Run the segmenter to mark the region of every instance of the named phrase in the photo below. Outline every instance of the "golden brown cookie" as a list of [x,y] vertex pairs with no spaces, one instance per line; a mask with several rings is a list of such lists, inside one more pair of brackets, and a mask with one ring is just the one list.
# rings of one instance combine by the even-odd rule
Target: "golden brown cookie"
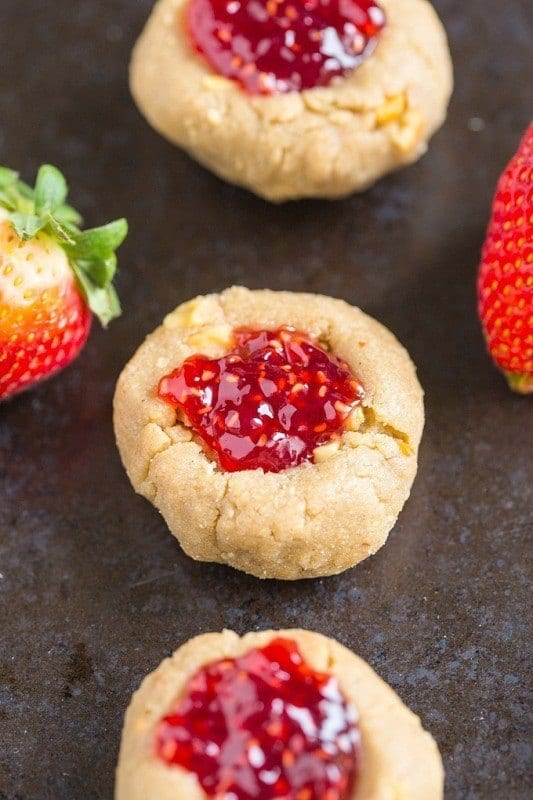
[[184,21],[188,0],[159,0],[134,51],[131,66],[131,89],[136,102],[148,121],[160,132],[224,179],[245,187],[270,200],[281,201],[302,197],[338,197],[366,189],[384,174],[418,159],[426,150],[429,139],[443,123],[452,88],[452,68],[445,32],[432,6],[425,0],[379,0],[387,21],[375,48],[361,65],[352,72],[324,86],[268,96],[247,93],[239,84],[217,74],[192,45]]
[[[120,375],[114,401],[114,424],[120,454],[134,488],[157,507],[187,554],[198,560],[225,563],[263,578],[297,579],[339,573],[376,552],[382,546],[410,492],[417,468],[417,453],[424,422],[423,396],[411,359],[392,334],[378,322],[342,301],[318,295],[263,291],[235,287],[220,294],[199,297],[177,308],[144,342]],[[173,406],[158,397],[158,382],[195,353],[218,359],[230,350],[235,328],[274,329],[287,324],[316,338],[332,355],[341,358],[365,388],[362,402],[333,439],[313,451],[312,460],[275,473],[255,469],[227,472]]]
[[[196,773],[183,767],[183,752],[173,748],[177,720],[168,716],[180,714],[179,723],[188,731],[197,732],[186,704],[192,690],[191,679],[209,666],[212,677],[222,661],[226,674],[223,696],[226,709],[230,708],[237,670],[253,670],[258,663],[254,660],[258,651],[272,659],[281,637],[283,645],[297,651],[305,668],[318,674],[320,690],[334,700],[331,707],[325,706],[321,723],[310,733],[307,721],[316,710],[314,688],[301,694],[297,658],[294,679],[282,652],[272,672],[261,663],[262,675],[274,676],[273,682],[264,687],[259,680],[251,695],[240,693],[242,706],[234,705],[245,722],[241,723],[229,715],[230,722],[238,729],[245,729],[244,743],[249,740],[259,722],[247,721],[245,697],[270,700],[274,718],[299,723],[308,741],[318,738],[317,731],[331,741],[326,744],[327,752],[335,754],[336,736],[328,736],[324,723],[329,720],[343,736],[341,766],[343,772],[351,777],[344,793],[333,795],[348,800],[440,800],[443,796],[443,769],[438,749],[431,735],[424,731],[419,720],[365,662],[334,640],[309,631],[295,629],[245,634],[242,638],[232,631],[204,634],[187,642],[145,679],[133,698],[126,714],[117,772],[115,800],[207,800],[212,796],[203,789],[219,765],[216,732],[195,745],[198,751],[207,754]],[[290,744],[281,760],[269,747],[269,729],[264,724],[259,730],[253,750],[242,746],[248,760],[268,791],[267,781],[273,776],[290,774],[287,764],[293,750]],[[204,712],[209,698],[201,680],[195,680],[195,704]],[[312,754],[306,768],[307,774],[315,774]],[[270,769],[270,774],[259,772],[263,761]],[[303,795],[311,800],[320,800],[316,792]],[[209,703],[212,715],[220,712],[216,704]],[[280,668],[286,672],[277,683]],[[329,772],[335,779],[339,772]],[[182,730],[181,741],[187,743]]]

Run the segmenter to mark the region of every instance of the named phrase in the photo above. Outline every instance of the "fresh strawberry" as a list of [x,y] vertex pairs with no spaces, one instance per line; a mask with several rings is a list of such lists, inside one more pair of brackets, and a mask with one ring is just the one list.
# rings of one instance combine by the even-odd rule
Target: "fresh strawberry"
[[494,201],[492,216],[483,250],[478,280],[478,308],[489,351],[496,364],[505,374],[511,388],[519,393],[526,394],[533,392],[533,124],[531,124],[516,154],[500,178]]
[[94,312],[104,326],[120,313],[120,305],[112,283],[116,268],[115,251],[127,235],[127,222],[122,219],[101,227],[84,231],[80,230],[81,218],[76,211],[65,203],[68,191],[64,176],[54,167],[45,164],[39,171],[34,189],[20,181],[16,172],[0,166],[0,400],[11,397],[65,367],[78,355],[88,337]]

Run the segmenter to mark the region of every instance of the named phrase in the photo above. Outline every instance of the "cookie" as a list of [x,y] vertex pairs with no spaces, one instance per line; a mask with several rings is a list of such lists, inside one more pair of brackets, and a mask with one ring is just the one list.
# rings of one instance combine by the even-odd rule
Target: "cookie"
[[[114,399],[114,424],[119,451],[133,487],[157,507],[187,554],[198,560],[224,563],[263,578],[295,579],[336,574],[373,554],[383,545],[408,495],[417,470],[417,453],[424,423],[423,396],[411,359],[392,334],[379,323],[343,301],[317,295],[264,291],[235,287],[220,294],[198,297],[175,309],[145,341],[120,375]],[[177,385],[184,394],[184,404],[170,402]],[[205,412],[209,420],[203,428],[199,420]],[[241,353],[236,355],[236,337],[240,340]],[[233,385],[240,391],[229,398]]]
[[333,640],[312,632],[298,629],[245,634],[242,638],[232,631],[205,634],[188,641],[144,680],[126,712],[117,772],[115,800],[207,800],[212,797],[224,800],[303,798],[313,800],[440,800],[443,796],[443,769],[437,745],[418,719],[364,661]]
[[340,7],[336,0],[328,0],[316,8],[285,2],[232,3],[226,0],[159,0],[134,50],[131,65],[131,89],[138,106],[153,127],[221,177],[275,202],[304,197],[339,197],[365,189],[388,172],[418,159],[425,153],[429,139],[444,121],[452,88],[452,68],[445,32],[432,6],[425,0],[358,0]]

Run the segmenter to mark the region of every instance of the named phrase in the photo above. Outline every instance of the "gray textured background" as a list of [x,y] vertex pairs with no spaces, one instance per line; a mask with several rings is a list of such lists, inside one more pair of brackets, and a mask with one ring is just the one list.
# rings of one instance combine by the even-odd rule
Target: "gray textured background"
[[[531,58],[532,14],[530,2],[443,0],[435,3],[447,24],[456,65],[457,87],[448,122],[421,163],[385,180],[363,196],[337,203],[309,202],[274,208],[212,177],[153,133],[136,112],[127,89],[127,57],[152,4],[147,0],[0,0],[0,160],[32,178],[42,160],[59,164],[69,176],[73,198],[92,225],[125,213],[133,231],[122,253],[119,286],[126,314],[105,334],[96,329],[78,362],[54,381],[0,408],[0,800],[110,800],[123,713],[133,688],[170,651],[196,633],[228,626],[239,630],[298,625],[332,634],[365,657],[421,717],[440,743],[447,769],[447,798],[455,800],[523,800],[532,796],[527,717],[526,559],[532,512],[524,447],[532,445],[530,404],[508,392],[485,354],[474,309],[476,266],[496,177],[515,148],[533,107]],[[133,494],[115,451],[109,407],[117,374],[140,341],[173,306],[195,294],[235,283],[335,294],[361,306],[391,327],[411,352],[427,394],[427,425],[414,492],[384,550],[363,565],[336,578],[291,584],[263,583],[225,567],[196,564],[184,556],[151,506]]]

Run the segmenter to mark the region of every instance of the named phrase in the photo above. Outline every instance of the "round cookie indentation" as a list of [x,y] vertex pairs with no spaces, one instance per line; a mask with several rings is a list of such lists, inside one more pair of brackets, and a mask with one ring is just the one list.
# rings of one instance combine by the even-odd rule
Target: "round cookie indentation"
[[256,0],[250,3],[237,0],[190,0],[187,12],[188,31],[193,45],[219,75],[235,80],[244,89],[252,94],[266,94],[295,91],[329,85],[334,78],[349,75],[373,51],[385,22],[383,11],[375,0],[351,0],[343,3],[338,0],[309,0],[295,3],[290,0]]
[[208,797],[227,797],[233,800],[279,800],[284,797],[337,800],[349,800],[356,780],[360,743],[356,709],[347,703],[334,676],[314,670],[304,660],[294,640],[282,636],[272,639],[266,646],[251,649],[237,658],[217,660],[204,666],[189,680],[177,703],[159,722],[156,732],[156,754],[168,767],[179,766],[195,774]]
[[159,382],[158,396],[170,404],[206,445],[207,453],[215,457],[221,468],[229,472],[260,468],[267,472],[279,472],[307,461],[311,462],[319,449],[335,444],[344,429],[357,430],[364,389],[345,363],[326,351],[306,334],[287,327],[274,330],[239,329],[232,331],[232,348],[220,358],[210,359],[201,354],[193,355]]

